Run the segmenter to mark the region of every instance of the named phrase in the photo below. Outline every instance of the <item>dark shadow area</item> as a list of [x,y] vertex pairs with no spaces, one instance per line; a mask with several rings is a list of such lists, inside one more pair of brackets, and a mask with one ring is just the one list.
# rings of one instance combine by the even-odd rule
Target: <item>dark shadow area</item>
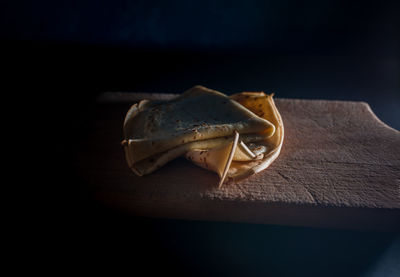
[[15,89],[23,84],[24,94],[64,103],[78,111],[86,109],[85,103],[103,91],[136,91],[181,92],[196,84],[202,84],[228,93],[249,90],[275,91],[278,97],[351,100],[368,102],[381,120],[399,130],[400,77],[398,2],[352,1],[307,1],[300,3],[296,1],[204,1],[200,2],[175,0],[165,3],[161,1],[60,1],[17,1],[4,1],[1,7],[0,33],[3,49],[3,67],[7,70],[6,81],[13,77],[11,84]]
[[313,54],[284,54],[262,53],[244,50],[239,52],[207,52],[150,50],[125,48],[26,42],[9,42],[5,44],[8,64],[8,73],[12,72],[14,90],[22,85],[24,95],[34,96],[39,99],[54,101],[60,107],[72,108],[77,112],[84,111],[86,104],[105,91],[127,91],[181,93],[194,85],[199,84],[230,94],[242,91],[255,91],[276,92],[276,97],[287,98],[320,99],[359,101],[368,102],[379,118],[390,126],[399,129],[399,75],[398,59],[382,56],[369,56],[350,53],[333,55]]
[[[102,206],[88,212],[79,225],[65,232],[65,249],[79,249],[71,260],[71,265],[76,262],[89,271],[93,269],[106,272],[116,272],[122,270],[137,272],[172,274],[183,276],[320,276],[365,276],[378,261],[386,263],[385,272],[396,272],[397,268],[398,250],[391,251],[383,261],[381,257],[394,242],[399,234],[293,227],[175,220],[140,218],[113,212]],[[383,271],[380,267],[377,277]]]

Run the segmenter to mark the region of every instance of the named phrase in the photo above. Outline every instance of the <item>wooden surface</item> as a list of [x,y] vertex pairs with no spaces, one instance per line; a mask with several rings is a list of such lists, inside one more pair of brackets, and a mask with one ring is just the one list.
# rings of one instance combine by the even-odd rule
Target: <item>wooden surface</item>
[[174,218],[196,220],[208,220],[353,229],[400,230],[400,133],[381,122],[366,103],[356,102],[285,99],[276,98],[276,104],[282,116],[285,128],[285,138],[281,154],[268,169],[239,183],[217,189],[218,177],[214,173],[195,166],[181,158],[171,162],[151,175],[139,178],[128,168],[121,144],[123,119],[130,105],[141,99],[170,99],[175,95],[167,94],[107,93],[100,97],[96,108],[95,121],[83,145],[77,162],[86,186],[94,200],[112,209],[142,216]]

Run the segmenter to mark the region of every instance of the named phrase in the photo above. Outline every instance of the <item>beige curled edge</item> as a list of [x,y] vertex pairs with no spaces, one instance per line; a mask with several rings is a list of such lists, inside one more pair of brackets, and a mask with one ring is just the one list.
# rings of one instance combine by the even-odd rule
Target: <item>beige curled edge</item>
[[271,122],[275,127],[275,133],[271,136],[265,133],[260,135],[265,135],[261,141],[246,144],[243,140],[240,140],[239,134],[235,134],[234,141],[239,140],[235,143],[230,143],[210,149],[193,149],[188,151],[185,157],[197,165],[209,170],[215,171],[220,177],[219,188],[224,182],[229,183],[238,181],[260,172],[268,167],[279,155],[283,144],[284,134],[284,128],[281,116],[277,109],[273,99],[273,94],[267,95],[262,92],[242,92],[244,93],[233,94],[230,98],[236,101],[257,115]]

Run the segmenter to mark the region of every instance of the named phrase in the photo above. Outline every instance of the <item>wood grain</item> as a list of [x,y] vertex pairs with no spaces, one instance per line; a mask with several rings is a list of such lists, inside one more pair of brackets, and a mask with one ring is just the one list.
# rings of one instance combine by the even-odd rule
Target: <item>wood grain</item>
[[283,99],[276,98],[276,104],[282,116],[285,127],[285,139],[281,154],[269,168],[260,173],[234,185],[217,188],[218,178],[216,174],[195,166],[183,159],[174,160],[151,175],[139,178],[128,168],[120,142],[122,138],[122,125],[125,114],[131,104],[141,99],[170,99],[176,95],[170,94],[106,93],[99,98],[94,124],[87,139],[83,144],[77,164],[93,199],[111,208],[141,216],[257,223],[354,229],[400,230],[400,133],[381,122],[373,113],[368,104],[361,102]]

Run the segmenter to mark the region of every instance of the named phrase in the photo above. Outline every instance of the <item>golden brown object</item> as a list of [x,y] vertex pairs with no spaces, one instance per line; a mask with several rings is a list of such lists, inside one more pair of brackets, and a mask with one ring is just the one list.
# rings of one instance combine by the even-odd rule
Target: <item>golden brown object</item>
[[[232,162],[228,164],[224,158],[219,156],[224,154],[219,147],[208,149],[197,149],[188,151],[186,157],[196,164],[210,170],[216,171],[221,178],[220,187],[226,178],[231,181],[236,181],[257,173],[266,168],[278,157],[283,143],[284,131],[282,120],[273,100],[273,95],[267,95],[262,92],[245,92],[233,95],[230,97],[257,115],[271,122],[275,127],[275,133],[271,136],[264,132],[260,133],[264,136],[263,140],[247,145],[242,141],[239,143],[240,147],[237,147]],[[222,179],[221,175],[221,168],[225,168],[230,167]],[[196,153],[202,153],[209,158],[205,159]],[[213,167],[208,167],[207,164],[213,164]]]
[[216,172],[220,177],[219,187],[223,184],[225,180],[237,180],[256,173],[268,166],[279,154],[283,139],[283,123],[275,106],[271,95],[247,92],[235,94],[229,97],[219,92],[202,87],[197,85],[172,101],[162,102],[155,102],[143,100],[138,104],[133,105],[127,114],[124,123],[124,139],[122,143],[128,165],[137,175],[142,176],[150,173],[159,168],[169,161],[183,155],[197,165]]

